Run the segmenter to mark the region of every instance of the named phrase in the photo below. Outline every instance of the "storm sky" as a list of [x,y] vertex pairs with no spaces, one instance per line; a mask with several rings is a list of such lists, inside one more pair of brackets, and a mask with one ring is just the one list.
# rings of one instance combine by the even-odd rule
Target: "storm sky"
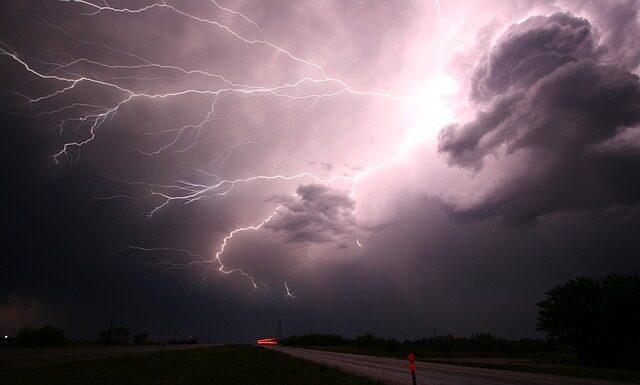
[[3,242],[0,275],[0,333],[11,334],[23,326],[55,325],[75,339],[94,339],[111,321],[160,340],[191,335],[206,341],[238,342],[274,335],[277,319],[283,322],[284,334],[337,333],[349,336],[370,332],[384,337],[415,338],[437,334],[467,335],[484,332],[511,338],[536,337],[536,304],[552,286],[581,275],[597,276],[640,270],[640,30],[639,1],[384,1],[78,0],[56,1],[13,1],[0,5],[0,115],[3,135]]

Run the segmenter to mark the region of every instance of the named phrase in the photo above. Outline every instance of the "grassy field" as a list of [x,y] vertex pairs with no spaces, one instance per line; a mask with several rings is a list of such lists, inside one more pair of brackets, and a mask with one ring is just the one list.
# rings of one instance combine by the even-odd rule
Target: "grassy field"
[[522,372],[546,374],[591,379],[595,379],[640,384],[640,371],[620,370],[591,368],[580,366],[558,365],[550,365],[533,362],[531,363],[519,363],[517,360],[512,363],[492,363],[481,360],[474,362],[473,360],[461,361],[446,359],[429,359],[425,361],[440,363],[492,369],[509,370]]
[[183,351],[156,353],[136,356],[18,368],[4,369],[0,370],[0,384],[23,385],[40,384],[59,385],[69,385],[84,384],[99,385],[134,384],[138,385],[153,384],[207,385],[216,384],[232,385],[237,384],[247,384],[258,385],[262,384],[285,385],[301,384],[372,385],[377,383],[367,379],[342,372],[336,369],[314,364],[273,351],[251,346],[221,346]]
[[[640,384],[640,370],[622,370],[591,368],[579,365],[575,355],[554,353],[530,353],[508,354],[497,352],[480,354],[476,352],[466,353],[462,352],[443,354],[439,352],[416,352],[417,360],[422,361],[483,368],[496,369],[584,378],[606,380]],[[314,349],[356,354],[392,357],[406,359],[407,354],[403,352],[390,352],[383,350],[369,350],[351,346],[340,346],[336,347],[312,347]]]

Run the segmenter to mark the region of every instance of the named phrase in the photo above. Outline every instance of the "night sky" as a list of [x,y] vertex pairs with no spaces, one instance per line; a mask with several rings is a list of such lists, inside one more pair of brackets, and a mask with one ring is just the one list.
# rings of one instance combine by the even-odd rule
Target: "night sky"
[[112,320],[135,333],[147,332],[156,340],[193,335],[203,341],[246,342],[275,334],[277,320],[282,320],[284,334],[335,333],[351,336],[370,332],[383,337],[416,338],[438,334],[467,335],[484,332],[511,338],[544,336],[535,330],[538,302],[551,287],[577,276],[640,271],[640,1],[461,1],[403,1],[102,0],[10,1],[0,4],[0,108],[2,168],[3,235],[0,271],[0,334],[12,334],[24,326],[54,325],[74,339],[94,339]]

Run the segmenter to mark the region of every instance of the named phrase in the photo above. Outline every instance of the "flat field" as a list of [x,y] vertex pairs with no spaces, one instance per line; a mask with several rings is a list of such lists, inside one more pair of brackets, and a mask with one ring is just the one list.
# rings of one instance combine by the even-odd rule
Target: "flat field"
[[159,384],[202,385],[222,384],[227,385],[265,384],[282,385],[304,384],[374,385],[376,382],[321,365],[311,363],[277,352],[258,347],[244,346],[222,346],[180,351],[172,351],[124,357],[15,368],[0,369],[0,384],[23,385],[47,384],[52,385],[131,385]]

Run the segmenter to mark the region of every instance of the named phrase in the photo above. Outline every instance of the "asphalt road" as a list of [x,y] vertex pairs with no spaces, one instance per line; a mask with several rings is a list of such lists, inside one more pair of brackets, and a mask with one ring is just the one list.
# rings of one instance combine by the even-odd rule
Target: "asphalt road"
[[[606,381],[583,379],[550,375],[490,369],[468,367],[431,363],[417,362],[416,376],[418,385],[578,385],[605,385],[610,384],[620,385],[623,383]],[[340,368],[345,371],[380,380],[386,384],[401,385],[411,384],[411,378],[408,366],[408,361],[392,358],[368,356],[276,346],[268,348],[310,361]]]
[[0,369],[14,367],[20,367],[72,361],[77,361],[99,359],[151,353],[155,352],[185,350],[215,345],[205,345],[195,344],[193,345],[148,345],[126,346],[101,346],[79,347],[41,348],[16,348],[0,349]]

